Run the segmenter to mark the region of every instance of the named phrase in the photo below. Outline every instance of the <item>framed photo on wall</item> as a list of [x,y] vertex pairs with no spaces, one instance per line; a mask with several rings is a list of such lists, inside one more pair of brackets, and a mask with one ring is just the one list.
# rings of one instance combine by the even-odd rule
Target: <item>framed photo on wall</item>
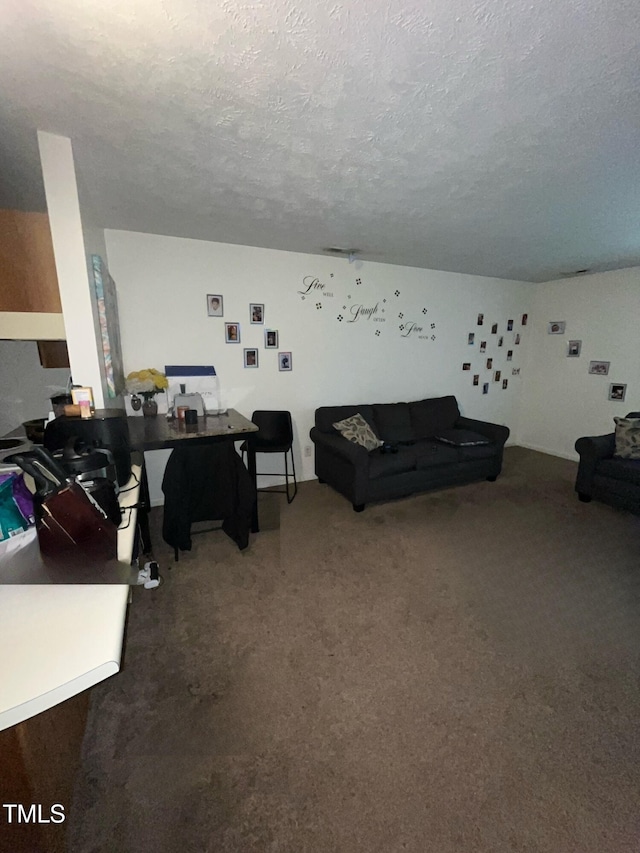
[[610,362],[606,361],[590,361],[588,370],[589,374],[600,375],[608,375],[609,372]]
[[608,399],[615,401],[624,401],[626,394],[626,384],[611,384],[609,387],[609,395]]
[[568,343],[567,357],[579,357],[581,352],[582,340],[570,340]]
[[566,326],[566,321],[550,321],[548,324],[548,334],[564,334]]
[[265,331],[265,348],[277,349],[279,345],[279,334],[277,330],[267,329]]
[[278,352],[278,366],[280,371],[292,371],[292,361],[291,352]]
[[225,323],[225,343],[240,343],[241,338],[240,333],[240,325],[237,323]]
[[244,348],[244,368],[258,368],[258,352],[257,348]]
[[250,324],[264,324],[264,304],[254,303],[250,303]]
[[217,295],[207,294],[207,315],[213,317],[223,317],[223,295]]

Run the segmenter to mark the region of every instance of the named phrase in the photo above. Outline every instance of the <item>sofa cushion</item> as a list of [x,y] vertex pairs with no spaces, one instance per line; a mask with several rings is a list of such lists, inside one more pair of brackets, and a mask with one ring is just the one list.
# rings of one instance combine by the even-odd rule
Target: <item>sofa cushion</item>
[[486,445],[490,443],[489,439],[482,435],[471,430],[459,429],[441,430],[435,435],[435,439],[449,445],[457,447],[471,447],[475,446]]
[[459,410],[455,396],[447,396],[438,398],[427,399],[409,403],[409,409],[414,439],[428,439],[445,430],[451,429],[460,416]]
[[367,450],[371,451],[381,446],[382,442],[377,437],[367,422],[359,412],[344,420],[333,423],[333,427],[341,433],[343,437],[354,443],[361,445]]
[[416,442],[411,448],[415,454],[416,458],[416,469],[419,470],[436,466],[456,464],[459,460],[457,448],[449,447],[437,441],[423,439]]
[[375,424],[373,414],[373,406],[369,404],[356,405],[328,406],[316,409],[315,416],[315,424],[317,428],[323,432],[334,434],[336,433],[333,423],[343,420],[359,413],[375,431]]
[[615,426],[615,457],[623,459],[640,459],[640,419],[630,418],[614,417]]
[[468,446],[463,445],[457,448],[459,461],[470,461],[480,459],[486,459],[494,457],[496,454],[496,446],[494,443],[482,444],[484,445]]
[[416,466],[416,456],[413,447],[399,447],[396,453],[383,453],[379,450],[372,452],[369,458],[369,475],[370,479],[378,479],[382,477],[400,474],[415,470]]
[[640,459],[614,459],[602,459],[597,465],[597,474],[603,476],[631,483],[640,486]]
[[409,405],[405,403],[397,403],[393,404],[377,404],[373,406],[375,421],[379,435],[386,442],[396,442],[411,441],[414,437],[410,415]]

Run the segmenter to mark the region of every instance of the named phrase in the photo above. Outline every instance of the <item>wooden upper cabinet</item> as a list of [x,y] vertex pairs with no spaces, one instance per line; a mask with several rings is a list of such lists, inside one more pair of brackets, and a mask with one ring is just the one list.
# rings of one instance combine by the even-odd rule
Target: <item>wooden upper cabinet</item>
[[0,209],[0,311],[62,313],[52,241],[47,214]]

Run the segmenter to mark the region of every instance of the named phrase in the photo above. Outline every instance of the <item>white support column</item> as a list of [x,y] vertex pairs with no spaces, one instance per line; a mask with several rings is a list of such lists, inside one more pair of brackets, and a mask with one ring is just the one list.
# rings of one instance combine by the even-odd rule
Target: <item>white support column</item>
[[71,139],[38,130],[38,139],[49,218],[72,376],[74,383],[93,387],[96,408],[104,408],[104,395],[101,372],[100,353],[96,336],[97,318],[89,281],[78,192]]

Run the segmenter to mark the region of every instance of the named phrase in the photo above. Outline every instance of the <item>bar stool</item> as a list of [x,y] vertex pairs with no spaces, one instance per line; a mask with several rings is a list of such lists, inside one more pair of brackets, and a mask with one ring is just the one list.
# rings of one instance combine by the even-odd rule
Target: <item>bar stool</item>
[[[257,410],[252,413],[252,422],[258,426],[259,431],[251,435],[241,446],[241,452],[243,456],[247,450],[247,443],[250,441],[256,453],[283,453],[285,464],[285,489],[268,489],[269,491],[282,493],[286,494],[288,503],[292,502],[297,493],[297,484],[295,470],[295,461],[292,447],[293,441],[293,431],[291,415],[289,411]],[[292,474],[290,475],[287,455],[290,451],[291,455]],[[291,476],[293,480],[293,494],[290,493],[289,482]],[[266,474],[256,474],[260,476],[270,476]]]

